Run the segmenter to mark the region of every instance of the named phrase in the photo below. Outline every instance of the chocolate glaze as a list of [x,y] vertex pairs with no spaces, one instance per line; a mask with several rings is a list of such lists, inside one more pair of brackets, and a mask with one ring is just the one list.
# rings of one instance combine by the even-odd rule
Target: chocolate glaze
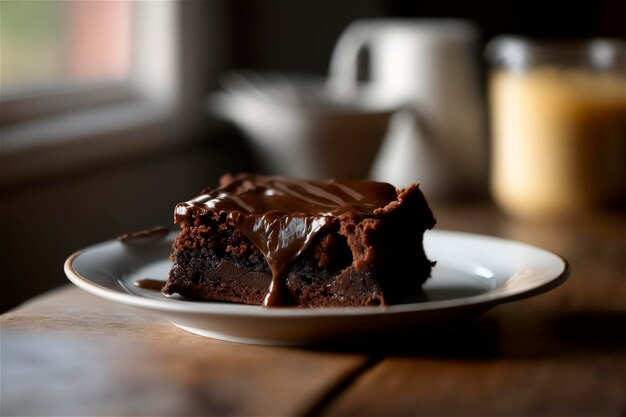
[[297,213],[313,216],[333,216],[349,211],[353,211],[366,215],[373,215],[375,210],[386,205],[397,198],[396,189],[390,184],[371,181],[350,181],[333,179],[325,182],[319,182],[275,176],[264,176],[249,174],[240,174],[218,188],[204,190],[201,194],[190,201],[178,204],[176,208],[176,216],[185,216],[190,208],[205,210],[215,209],[226,212],[237,211],[246,214],[263,214],[274,211],[289,214]]
[[264,256],[272,272],[272,281],[264,301],[263,306],[280,306],[294,304],[285,282],[288,270],[300,254],[304,252],[315,236],[329,224],[331,217],[348,212],[355,212],[366,217],[376,215],[376,210],[397,199],[396,189],[390,184],[371,181],[332,180],[321,182],[273,176],[268,177],[250,174],[241,174],[235,177],[225,177],[220,187],[213,189],[205,189],[201,194],[190,201],[178,204],[175,210],[175,222],[184,222],[192,214],[200,215],[212,212],[227,213],[228,221],[252,241]]
[[168,229],[162,226],[155,226],[155,227],[145,230],[124,234],[118,237],[118,240],[125,244],[141,244],[154,242],[162,239],[169,233]]
[[165,280],[162,280],[147,278],[143,279],[141,279],[134,282],[134,285],[141,288],[146,289],[152,290],[159,291],[165,286],[166,282]]

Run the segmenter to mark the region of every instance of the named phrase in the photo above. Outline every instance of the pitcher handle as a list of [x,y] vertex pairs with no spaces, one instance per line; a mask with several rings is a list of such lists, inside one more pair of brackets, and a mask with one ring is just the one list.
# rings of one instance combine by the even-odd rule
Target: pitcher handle
[[354,22],[347,27],[340,36],[331,56],[329,71],[329,78],[327,84],[329,92],[339,99],[348,99],[353,98],[357,91],[358,83],[358,54],[370,41],[372,32],[370,26],[361,22]]

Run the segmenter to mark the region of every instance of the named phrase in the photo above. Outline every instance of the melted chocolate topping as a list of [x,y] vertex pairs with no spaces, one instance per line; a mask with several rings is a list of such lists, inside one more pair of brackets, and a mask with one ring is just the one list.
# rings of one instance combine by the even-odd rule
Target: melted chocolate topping
[[206,189],[198,196],[190,201],[178,204],[175,211],[175,221],[179,222],[188,216],[190,212],[205,214],[209,212],[227,212],[229,222],[250,239],[263,254],[272,272],[272,281],[267,295],[264,300],[264,306],[280,306],[294,304],[287,287],[286,278],[289,269],[298,256],[304,251],[319,232],[330,222],[330,218],[350,211],[366,216],[373,216],[376,210],[397,199],[396,189],[390,184],[371,181],[330,180],[325,182],[319,182],[274,176],[270,177],[248,174],[242,174],[233,178],[227,177],[223,178],[221,186],[215,189]]

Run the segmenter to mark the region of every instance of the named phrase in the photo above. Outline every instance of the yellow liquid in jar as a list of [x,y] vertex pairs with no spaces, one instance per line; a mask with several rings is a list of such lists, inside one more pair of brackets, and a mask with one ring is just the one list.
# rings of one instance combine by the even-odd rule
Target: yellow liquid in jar
[[624,166],[626,158],[626,79],[615,74],[595,74],[588,71],[545,66],[521,73],[498,71],[492,73],[490,91],[491,95],[493,144],[491,182],[492,193],[498,204],[506,210],[520,216],[535,217],[584,210],[624,200]]

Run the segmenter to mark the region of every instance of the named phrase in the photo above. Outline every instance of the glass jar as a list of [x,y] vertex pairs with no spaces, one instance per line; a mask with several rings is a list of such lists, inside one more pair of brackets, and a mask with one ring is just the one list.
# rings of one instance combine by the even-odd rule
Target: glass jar
[[506,36],[492,40],[486,50],[491,67],[489,84],[492,140],[491,189],[495,201],[506,211],[518,216],[529,217],[555,216],[589,210],[613,204],[623,204],[625,193],[626,134],[626,41],[601,39],[578,42],[539,41]]

